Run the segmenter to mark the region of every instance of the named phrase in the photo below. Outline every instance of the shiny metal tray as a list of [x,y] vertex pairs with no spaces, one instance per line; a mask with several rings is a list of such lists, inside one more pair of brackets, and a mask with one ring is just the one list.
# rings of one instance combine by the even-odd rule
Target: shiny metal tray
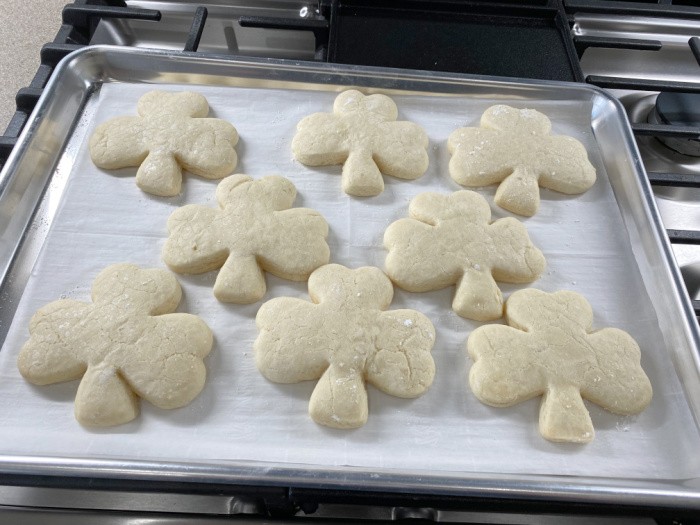
[[[270,60],[244,60],[128,48],[92,47],[70,54],[57,69],[0,177],[0,341],[4,342],[15,312],[63,198],[79,148],[70,140],[86,129],[90,106],[104,85],[176,85],[228,89],[268,89],[328,93],[349,85],[385,92],[399,97],[415,95],[439,100],[502,101],[516,100],[522,104],[552,103],[590,108],[590,123],[585,123],[602,172],[612,188],[612,202],[621,215],[619,237],[628,245],[651,304],[627,304],[630,310],[645,308],[653,313],[664,342],[661,351],[678,385],[678,391],[661,390],[661,408],[676,409],[671,398],[681,400],[688,413],[680,437],[668,433],[661,445],[682,454],[700,445],[698,422],[700,411],[700,333],[662,225],[622,106],[604,91],[587,85],[530,81],[510,81],[446,74]],[[153,460],[140,454],[113,457],[76,450],[74,454],[55,456],[9,453],[0,442],[0,474],[17,477],[38,476],[103,479],[108,487],[109,481],[140,480],[157,489],[167,482],[230,485],[356,490],[479,498],[700,509],[700,465],[695,457],[676,458],[683,468],[663,479],[652,476],[590,476],[570,475],[566,472],[510,473],[507,465],[498,473],[433,467],[436,458],[425,456],[420,468],[395,468],[315,464],[311,461],[267,461],[262,457],[255,460]],[[650,464],[663,462],[669,451],[649,459]],[[316,174],[319,185],[327,182],[324,175]],[[8,409],[13,402],[9,398],[0,409]],[[576,449],[575,454],[585,454],[585,449]]]

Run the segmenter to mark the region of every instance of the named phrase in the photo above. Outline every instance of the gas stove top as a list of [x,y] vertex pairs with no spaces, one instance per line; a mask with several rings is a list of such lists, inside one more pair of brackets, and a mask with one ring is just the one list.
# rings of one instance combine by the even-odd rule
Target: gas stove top
[[[180,1],[76,1],[64,10],[63,25],[54,42],[41,49],[42,64],[31,86],[18,93],[18,110],[0,143],[0,164],[6,159],[56,65],[67,54],[86,45],[109,44],[210,54],[263,57],[443,71],[479,75],[588,82],[608,90],[623,103],[636,135],[639,150],[696,312],[700,312],[700,124],[698,120],[700,3],[692,0],[648,2],[589,0],[526,0],[496,3],[475,1],[405,1],[399,10],[392,2],[326,0],[307,2],[281,0],[195,3]],[[351,495],[339,492],[322,504],[302,509],[317,521],[335,517],[382,520],[415,518],[453,522],[477,520],[490,523],[554,523],[561,518],[550,516],[534,521],[519,514],[490,515],[465,513],[464,502],[452,502],[456,512],[411,506],[409,501],[366,500],[359,508]],[[95,509],[183,511],[175,497],[168,505],[125,488],[124,492],[92,493],[87,499]],[[221,498],[188,495],[188,506],[206,514],[213,504],[216,513],[270,514],[270,506],[259,497]],[[55,507],[86,508],[70,490],[62,496],[72,501],[71,505],[55,501],[62,489],[40,488],[33,495]],[[2,505],[27,505],[25,488],[1,488]],[[644,523],[643,518],[587,518],[580,523]],[[272,511],[287,517],[301,510],[282,507]],[[548,511],[572,512],[577,509],[553,506]],[[535,504],[525,510],[542,512]]]

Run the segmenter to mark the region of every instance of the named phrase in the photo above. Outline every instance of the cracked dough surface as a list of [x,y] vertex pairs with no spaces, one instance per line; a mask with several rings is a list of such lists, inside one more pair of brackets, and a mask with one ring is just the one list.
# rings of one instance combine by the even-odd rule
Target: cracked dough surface
[[142,269],[130,264],[116,264],[103,269],[92,284],[92,304],[66,299],[52,302],[37,311],[30,321],[30,338],[23,346],[18,357],[18,368],[23,377],[33,384],[42,385],[81,379],[75,402],[75,416],[80,423],[87,426],[111,426],[128,422],[139,414],[139,396],[160,408],[169,409],[181,407],[193,400],[203,388],[207,376],[203,358],[210,352],[213,342],[212,332],[199,317],[184,313],[173,313],[181,299],[180,285],[171,273],[158,269]]
[[237,163],[237,156],[234,147],[238,142],[237,130],[230,123],[216,118],[206,118],[210,109],[204,96],[193,92],[172,93],[160,91],[152,91],[142,96],[138,102],[138,116],[117,117],[101,124],[96,128],[89,142],[90,155],[95,165],[108,170],[137,166],[136,183],[143,191],[158,196],[174,196],[180,193],[182,178],[182,168],[202,177],[210,179],[218,179],[232,173]]
[[290,297],[275,298],[262,305],[255,320],[260,334],[254,343],[256,363],[263,376],[274,382],[289,383],[319,379],[309,402],[309,414],[316,423],[335,428],[354,428],[364,425],[368,416],[368,403],[365,381],[388,394],[406,398],[418,397],[432,385],[436,367],[430,353],[435,341],[434,327],[428,318],[416,311],[407,309],[385,311],[393,298],[393,286],[382,271],[374,267],[364,267],[353,270],[336,264],[320,267],[309,277],[309,292],[312,302]]
[[652,386],[640,363],[641,349],[630,335],[616,327],[592,331],[593,314],[590,304],[582,295],[569,291],[547,293],[533,288],[514,292],[506,302],[506,318],[509,326],[497,325],[481,326],[472,332],[467,343],[468,352],[474,363],[469,373],[469,384],[476,397],[484,403],[494,406],[510,406],[542,394],[539,421],[540,432],[547,440],[584,443],[594,438],[593,424],[582,397],[616,414],[627,415],[636,414],[648,407],[652,397]]

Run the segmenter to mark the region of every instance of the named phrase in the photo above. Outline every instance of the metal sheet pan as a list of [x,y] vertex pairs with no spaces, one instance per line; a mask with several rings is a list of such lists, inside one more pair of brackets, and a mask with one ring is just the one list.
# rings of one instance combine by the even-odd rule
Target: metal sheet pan
[[[434,455],[419,442],[413,462],[402,464],[371,454],[363,462],[351,454],[334,462],[314,460],[314,449],[289,451],[285,460],[267,456],[247,457],[233,449],[224,454],[162,456],[147,448],[112,453],[90,447],[51,455],[51,446],[29,452],[5,442],[0,447],[0,470],[8,474],[91,476],[108,478],[180,481],[414,492],[419,493],[700,508],[700,466],[692,451],[698,446],[697,415],[700,411],[700,367],[698,363],[698,331],[621,106],[601,90],[577,84],[505,81],[452,75],[274,61],[244,61],[108,47],[80,51],[63,61],[0,177],[0,230],[3,308],[0,312],[0,335],[4,343],[21,300],[53,276],[41,273],[43,256],[57,241],[68,200],[80,201],[73,186],[85,161],[84,141],[97,115],[105,117],[106,92],[135,94],[157,85],[192,87],[214,97],[253,92],[287,92],[293,101],[314,100],[313,111],[327,109],[334,92],[348,85],[393,94],[404,114],[429,126],[456,103],[464,105],[465,115],[449,116],[454,127],[475,122],[481,109],[498,100],[543,109],[557,121],[557,108],[577,108],[586,120],[559,125],[585,141],[594,157],[603,182],[595,196],[606,196],[615,210],[611,222],[594,223],[602,238],[607,227],[618,241],[608,262],[619,256],[618,274],[639,281],[639,289],[629,293],[626,280],[610,287],[617,297],[606,304],[606,315],[595,319],[618,318],[635,326],[640,316],[653,338],[661,338],[646,361],[657,371],[654,417],[632,423],[630,433],[614,430],[620,421],[597,412],[593,419],[606,422],[611,439],[599,434],[602,448],[556,448],[537,450],[540,441],[525,441],[522,448],[493,453],[523,456],[527,452],[559,459],[539,468],[452,460]],[[504,413],[487,411],[482,413],[536,430],[534,404]],[[339,185],[336,179],[317,172],[294,180],[302,196],[312,194],[316,185]],[[367,262],[381,265],[381,248],[374,232],[356,239],[373,253]],[[213,191],[213,185],[188,177],[187,202]],[[392,196],[407,200],[406,183],[388,184],[388,196],[374,201],[386,205]],[[586,250],[570,232],[559,255],[569,257]],[[300,387],[284,405],[305,408],[309,385]],[[431,136],[437,168],[444,164],[444,136]],[[547,242],[541,222],[545,215],[527,222],[536,241]],[[255,149],[251,140],[242,156],[245,171],[257,176],[265,174],[245,162]],[[70,402],[74,386],[49,395],[48,405],[54,406],[57,398]],[[67,273],[64,282],[89,287],[90,276]],[[274,291],[303,296],[304,286],[285,288],[284,283],[272,283]],[[353,216],[366,214],[375,204],[354,201]],[[550,198],[551,208],[575,207],[579,201]],[[316,444],[353,444],[333,433]],[[415,306],[408,294],[400,294],[392,307]],[[570,226],[586,218],[573,211],[562,218]],[[536,287],[560,287],[562,282],[546,276]],[[11,410],[16,401],[5,390],[1,410]],[[185,282],[186,297],[207,280]],[[402,215],[396,207],[394,216],[373,220],[382,227]],[[394,403],[393,410],[421,411],[420,401],[407,407]],[[290,430],[309,424],[302,409]],[[601,467],[586,470],[576,464],[589,462],[594,456]],[[462,397],[469,396],[462,376],[449,384],[464,390]],[[133,183],[127,178],[107,177],[104,184]],[[621,474],[604,468],[606,452]],[[0,359],[7,363],[15,349],[4,349]],[[428,182],[418,184],[412,191],[430,189]],[[581,279],[593,281],[595,266]],[[291,164],[288,149],[279,158]],[[394,414],[385,409],[375,420]],[[641,456],[654,468],[639,465]],[[650,435],[635,434],[637,425]],[[277,397],[290,392],[276,388]],[[377,440],[389,435],[370,433]],[[205,435],[207,422],[198,422]],[[286,115],[294,127],[296,116]],[[644,454],[634,447],[645,445]],[[463,330],[461,345],[469,333]],[[432,420],[425,428],[440,424]],[[477,448],[473,453],[489,456]]]

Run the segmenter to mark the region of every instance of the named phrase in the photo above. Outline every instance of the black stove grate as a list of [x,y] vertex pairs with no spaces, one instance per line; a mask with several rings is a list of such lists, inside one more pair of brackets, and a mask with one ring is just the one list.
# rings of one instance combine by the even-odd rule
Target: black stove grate
[[466,72],[479,75],[571,81],[583,81],[583,76],[576,51],[571,41],[568,21],[563,10],[555,6],[524,4],[520,1],[497,4],[486,2],[441,2],[405,1],[398,5],[392,1],[347,0],[332,2],[330,9],[333,17],[328,44],[328,62],[380,66],[389,65],[400,68],[454,72]]

